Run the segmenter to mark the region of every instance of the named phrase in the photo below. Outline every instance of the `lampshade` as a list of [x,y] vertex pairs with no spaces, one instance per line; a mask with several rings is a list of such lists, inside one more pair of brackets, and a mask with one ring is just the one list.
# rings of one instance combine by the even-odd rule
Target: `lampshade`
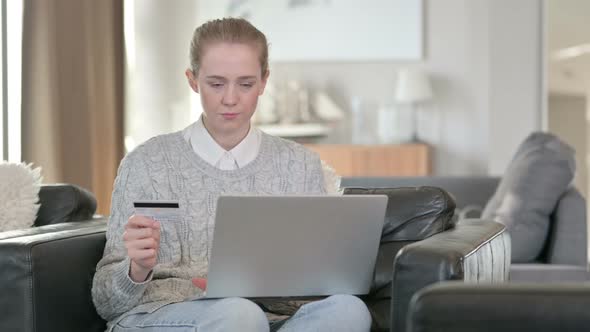
[[400,103],[410,103],[424,101],[428,100],[432,98],[432,88],[428,76],[425,72],[415,69],[408,69],[406,68],[399,71],[395,95],[395,100]]

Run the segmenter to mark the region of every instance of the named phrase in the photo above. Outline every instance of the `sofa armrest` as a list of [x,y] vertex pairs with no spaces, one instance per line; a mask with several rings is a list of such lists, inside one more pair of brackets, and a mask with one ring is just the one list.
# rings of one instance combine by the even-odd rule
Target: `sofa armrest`
[[86,227],[92,227],[106,223],[109,217],[101,216],[94,216],[94,218],[83,221],[72,222],[52,224],[36,227],[0,232],[0,240],[5,240],[5,239],[36,235],[37,234],[44,234],[68,230],[73,230]]
[[468,219],[463,222],[458,223],[455,228],[435,235],[427,239],[403,247],[398,253],[393,264],[393,280],[391,312],[391,331],[405,331],[406,323],[406,317],[411,297],[418,291],[425,287],[440,281],[453,280],[462,280],[468,282],[502,282],[508,279],[510,263],[510,241],[504,225],[491,221]]
[[105,323],[96,313],[91,298],[91,285],[97,262],[102,257],[105,240],[106,223],[102,221],[81,222],[81,227],[70,228],[73,224],[68,223],[63,226],[55,225],[44,232],[0,240],[0,295],[0,313],[0,331],[104,331]]
[[564,331],[587,331],[590,324],[590,317],[587,310],[590,306],[590,285],[581,283],[559,284],[510,283],[499,285],[475,285],[453,282],[446,282],[420,290],[412,300],[408,317],[409,332],[449,331],[458,332],[476,331],[480,332],[513,331],[530,331],[541,332]]

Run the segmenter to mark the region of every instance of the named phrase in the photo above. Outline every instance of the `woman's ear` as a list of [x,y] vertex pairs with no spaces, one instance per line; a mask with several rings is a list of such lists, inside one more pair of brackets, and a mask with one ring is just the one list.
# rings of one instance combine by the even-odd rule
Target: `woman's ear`
[[185,75],[187,78],[189,85],[192,89],[194,91],[199,94],[199,90],[198,83],[194,74],[192,70],[190,69],[186,69],[185,74]]
[[261,87],[259,91],[259,95],[262,95],[266,86],[270,73],[270,72],[271,71],[267,70],[262,77],[261,82]]

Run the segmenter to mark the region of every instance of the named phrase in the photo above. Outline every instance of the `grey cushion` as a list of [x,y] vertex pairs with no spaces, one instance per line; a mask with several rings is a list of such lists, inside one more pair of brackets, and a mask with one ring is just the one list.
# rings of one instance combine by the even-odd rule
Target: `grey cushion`
[[550,216],[556,205],[558,200],[572,182],[575,172],[574,149],[555,136],[548,133],[537,132],[528,136],[518,149],[514,157],[510,163],[495,193],[484,209],[482,217],[496,220],[506,225],[512,240],[512,263],[532,262],[539,257],[543,248],[548,234],[550,223]]

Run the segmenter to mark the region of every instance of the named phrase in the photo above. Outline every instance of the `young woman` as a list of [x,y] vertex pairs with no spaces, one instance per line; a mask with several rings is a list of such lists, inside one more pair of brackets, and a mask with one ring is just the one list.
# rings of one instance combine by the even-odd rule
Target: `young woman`
[[[243,19],[226,18],[207,22],[195,30],[190,49],[191,68],[185,72],[190,88],[200,95],[204,113],[200,120],[181,131],[152,138],[128,154],[121,163],[115,184],[105,250],[93,281],[93,300],[99,314],[108,321],[110,331],[269,331],[269,323],[265,314],[257,304],[242,298],[229,298],[214,300],[187,300],[200,297],[206,287],[206,278],[217,198],[222,194],[321,194],[326,192],[322,164],[318,156],[298,144],[264,134],[249,124],[269,75],[267,42],[264,34]],[[280,331],[369,331],[371,315],[362,301],[350,295],[338,295],[304,305],[281,327]],[[172,222],[161,222],[134,214],[133,202],[138,200],[176,200],[180,202],[182,217]]]

